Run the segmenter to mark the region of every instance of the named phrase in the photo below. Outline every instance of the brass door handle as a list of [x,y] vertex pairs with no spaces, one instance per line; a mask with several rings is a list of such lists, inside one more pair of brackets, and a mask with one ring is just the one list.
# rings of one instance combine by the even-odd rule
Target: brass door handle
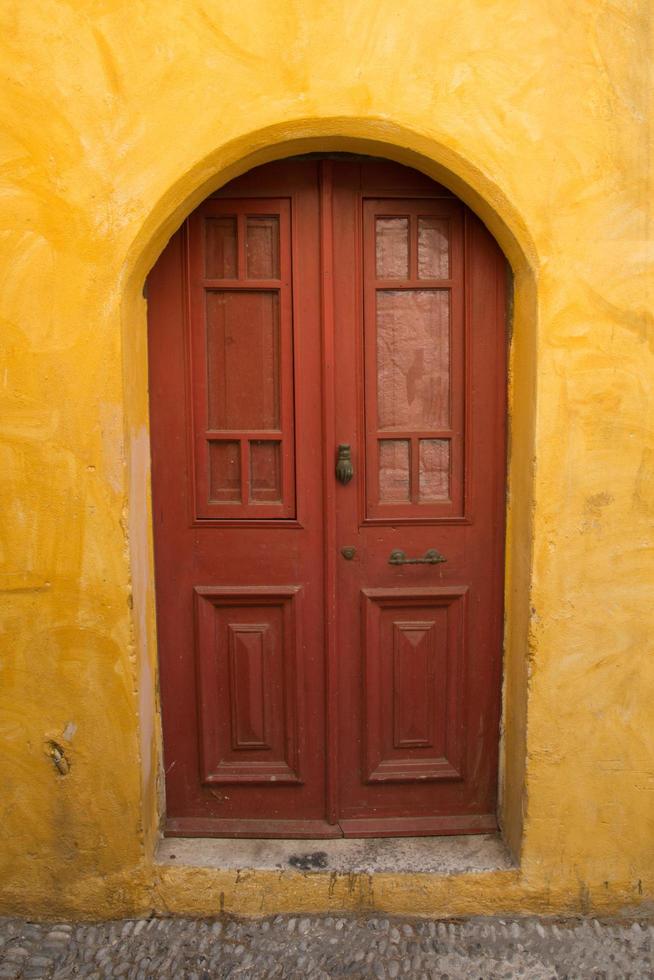
[[435,549],[430,549],[426,551],[423,557],[419,558],[407,558],[405,552],[399,549],[391,552],[388,561],[389,564],[397,565],[412,564],[436,564],[445,562],[448,560]]
[[348,444],[339,444],[337,450],[337,458],[335,474],[337,479],[341,484],[346,485],[353,478],[354,472],[351,457],[351,446]]

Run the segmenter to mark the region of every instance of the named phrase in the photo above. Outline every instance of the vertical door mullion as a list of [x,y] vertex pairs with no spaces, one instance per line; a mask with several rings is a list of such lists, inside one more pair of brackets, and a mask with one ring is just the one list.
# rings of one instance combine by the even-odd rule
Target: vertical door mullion
[[334,265],[334,244],[333,161],[323,160],[319,170],[320,204],[321,266],[322,376],[323,394],[323,460],[325,537],[324,541],[325,619],[324,623],[326,668],[326,735],[327,739],[326,768],[327,821],[334,825],[338,819],[338,702],[338,670],[336,636],[336,507],[334,471],[336,440],[335,413],[335,362]]
[[414,214],[410,214],[408,221],[409,226],[408,229],[409,275],[409,283],[417,282],[418,276],[418,260],[417,256],[418,250],[417,244],[418,234],[418,219]]
[[246,259],[246,216],[240,208],[237,217],[237,276],[239,281],[243,281],[247,278]]
[[419,439],[415,436],[411,436],[409,441],[410,463],[410,499],[412,504],[417,504],[419,501]]
[[245,437],[239,438],[240,450],[240,468],[242,505],[247,507],[251,504],[250,493],[250,470],[249,447],[250,443],[249,439]]

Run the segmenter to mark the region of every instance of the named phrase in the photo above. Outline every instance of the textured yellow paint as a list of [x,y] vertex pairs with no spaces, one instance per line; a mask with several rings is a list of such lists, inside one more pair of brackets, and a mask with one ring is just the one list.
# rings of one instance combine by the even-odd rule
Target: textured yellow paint
[[[221,908],[253,914],[280,908],[371,908],[444,914],[501,910],[614,910],[652,898],[654,871],[654,673],[652,616],[654,365],[651,280],[650,102],[650,5],[644,0],[462,0],[455,4],[418,0],[253,0],[241,5],[219,0],[35,0],[5,0],[0,12],[4,51],[0,96],[1,329],[0,566],[3,624],[0,658],[0,873],[0,910],[95,915],[154,909],[207,912]],[[172,231],[209,190],[259,161],[318,148],[368,151],[420,167],[458,192],[486,221],[510,259],[516,279],[511,365],[511,418],[502,820],[521,869],[503,874],[359,878],[157,869],[152,862],[158,815],[159,739],[147,451],[147,377],[143,280]],[[71,771],[61,776],[47,750],[49,739],[62,746]]]

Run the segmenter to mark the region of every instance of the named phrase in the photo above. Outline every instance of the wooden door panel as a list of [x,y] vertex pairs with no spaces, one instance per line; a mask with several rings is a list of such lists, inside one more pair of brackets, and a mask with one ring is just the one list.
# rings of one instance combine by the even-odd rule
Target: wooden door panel
[[[171,241],[149,278],[149,340],[154,541],[168,833],[229,836],[365,836],[484,832],[495,828],[503,581],[505,410],[505,261],[487,230],[449,191],[410,169],[378,160],[284,160],[244,174],[202,203]],[[350,445],[355,476],[347,485],[335,481],[334,461],[340,443]],[[435,564],[423,561],[430,548],[446,559]]]
[[463,208],[451,199],[362,199],[366,447],[366,519],[388,519],[463,516],[464,346]]
[[258,197],[253,199],[207,200],[192,215],[188,220],[190,324],[195,460],[196,512],[197,518],[291,518],[295,516],[293,329],[291,268],[291,225],[290,200]]
[[[341,771],[340,824],[346,835],[474,832],[495,827],[501,633],[504,458],[504,263],[498,248],[478,220],[441,188],[386,165],[376,178],[372,164],[358,168],[353,162],[334,176],[334,229],[341,259],[335,273],[338,372],[355,363],[361,379],[343,387],[336,405],[337,440],[351,444],[356,479],[338,490],[337,547],[355,547],[353,559],[339,562],[337,591]],[[423,558],[433,548],[447,560],[431,565]],[[390,558],[399,551],[412,563],[398,564]],[[361,651],[351,638],[361,637]]]
[[302,587],[255,587],[238,589],[221,587],[196,587],[196,651],[199,686],[201,781],[203,785],[238,784],[289,784],[301,782],[298,716],[302,713],[303,687],[298,652],[300,647],[298,606]]
[[427,780],[461,780],[465,749],[462,722],[462,703],[465,650],[464,630],[466,621],[466,588],[425,589],[418,591],[400,588],[391,590],[366,590],[362,593],[365,667],[363,719],[364,727],[363,738],[366,756],[364,778],[369,783],[422,783]]
[[325,824],[325,698],[323,640],[323,562],[320,322],[319,218],[316,164],[266,168],[266,180],[253,183],[249,174],[203,204],[173,238],[148,279],[153,518],[168,833],[239,836],[334,836],[340,832]]

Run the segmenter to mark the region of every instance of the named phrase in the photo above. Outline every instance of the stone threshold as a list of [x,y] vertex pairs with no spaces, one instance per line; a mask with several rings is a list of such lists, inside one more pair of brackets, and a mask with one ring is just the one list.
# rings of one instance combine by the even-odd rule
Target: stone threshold
[[425,873],[444,876],[511,870],[516,866],[500,835],[462,835],[439,837],[293,840],[279,839],[241,839],[165,838],[160,841],[154,858],[158,864],[171,867],[193,867],[220,870],[309,871],[345,874],[408,874]]

